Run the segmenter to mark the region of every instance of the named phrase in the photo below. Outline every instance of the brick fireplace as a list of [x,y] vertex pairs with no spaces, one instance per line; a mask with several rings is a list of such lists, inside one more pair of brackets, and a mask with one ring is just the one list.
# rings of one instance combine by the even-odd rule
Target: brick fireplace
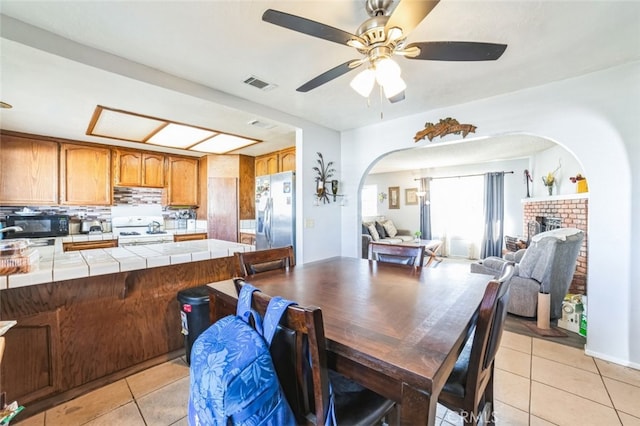
[[530,223],[534,222],[541,223],[554,223],[556,219],[560,219],[560,227],[570,227],[579,229],[583,231],[585,236],[581,246],[577,261],[576,270],[568,293],[581,294],[586,294],[587,284],[588,257],[587,253],[588,231],[587,233],[588,217],[588,194],[574,194],[576,195],[556,196],[550,197],[547,199],[543,198],[527,199],[523,200],[523,235],[529,237],[528,229]]

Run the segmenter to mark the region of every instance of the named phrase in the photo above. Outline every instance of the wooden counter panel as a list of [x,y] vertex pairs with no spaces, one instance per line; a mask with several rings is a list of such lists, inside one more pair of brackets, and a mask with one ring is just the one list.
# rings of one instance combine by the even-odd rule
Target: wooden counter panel
[[[46,315],[41,318],[55,318],[57,323],[50,326],[59,331],[55,343],[58,349],[50,354],[51,358],[47,363],[49,371],[62,373],[50,381],[52,385],[43,388],[42,383],[35,383],[29,388],[12,382],[21,376],[7,374],[12,367],[10,361],[2,364],[2,389],[12,401],[19,396],[21,404],[40,400],[116,373],[182,348],[184,343],[181,327],[177,294],[179,290],[233,277],[233,257],[209,260],[85,278],[53,283],[3,290],[0,305],[2,319],[17,319],[19,328],[23,318]],[[33,348],[51,347],[51,342],[23,345],[24,338],[11,329],[6,335],[7,341],[6,358],[33,360],[41,363],[42,351],[33,352]],[[12,388],[20,389],[22,395],[12,395]],[[58,311],[54,317],[49,313]]]

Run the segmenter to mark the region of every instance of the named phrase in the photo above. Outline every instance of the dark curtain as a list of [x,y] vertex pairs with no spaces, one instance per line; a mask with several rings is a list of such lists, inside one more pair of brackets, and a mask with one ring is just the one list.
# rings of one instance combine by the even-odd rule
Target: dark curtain
[[502,253],[503,231],[504,209],[504,172],[485,173],[484,198],[484,233],[481,254],[481,258],[485,258],[491,256],[496,256],[501,257]]
[[430,178],[420,178],[420,192],[424,193],[424,196],[420,197],[420,224],[421,238],[428,240],[432,239],[431,221],[430,202]]

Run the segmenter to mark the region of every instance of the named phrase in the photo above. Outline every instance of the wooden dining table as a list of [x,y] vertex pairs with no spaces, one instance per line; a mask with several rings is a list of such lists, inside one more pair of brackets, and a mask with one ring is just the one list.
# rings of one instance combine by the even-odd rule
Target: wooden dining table
[[[434,425],[438,396],[444,385],[466,340],[490,276],[470,273],[468,264],[441,263],[438,268],[415,268],[370,260],[344,257],[336,257],[295,266],[287,271],[270,271],[247,278],[250,283],[271,296],[278,295],[304,306],[319,306],[322,310],[330,367],[397,403],[397,422],[404,425]],[[213,320],[235,312],[236,294],[232,279],[209,284],[211,316]]]

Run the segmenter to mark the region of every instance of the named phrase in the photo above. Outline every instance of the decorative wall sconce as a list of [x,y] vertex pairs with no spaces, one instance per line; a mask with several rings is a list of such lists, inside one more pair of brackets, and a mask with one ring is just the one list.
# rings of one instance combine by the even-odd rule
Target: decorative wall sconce
[[[334,173],[333,162],[331,161],[325,164],[322,154],[319,151],[317,154],[319,158],[317,160],[318,166],[312,168],[317,172],[317,176],[315,180],[316,184],[316,199],[313,204],[318,206],[321,199],[324,205],[330,202],[329,195],[333,195],[333,201],[336,202],[337,197],[342,197],[338,194],[339,186],[339,181],[335,179],[330,180]],[[327,186],[329,183],[331,193],[329,194]]]

